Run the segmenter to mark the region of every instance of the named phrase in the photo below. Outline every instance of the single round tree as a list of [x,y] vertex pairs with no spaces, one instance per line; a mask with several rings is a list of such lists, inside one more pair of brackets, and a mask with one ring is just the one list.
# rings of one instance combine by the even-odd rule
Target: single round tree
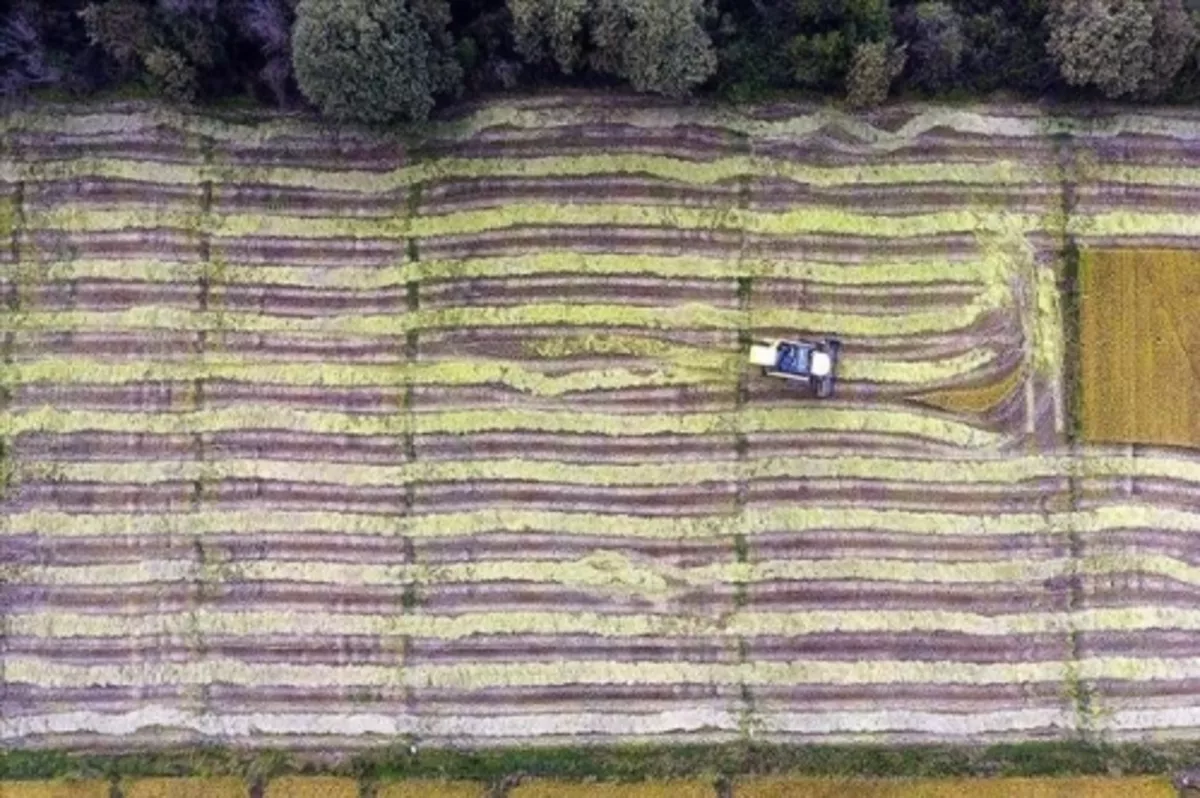
[[295,74],[299,90],[326,115],[334,119],[378,123],[400,120],[425,120],[435,104],[433,96],[437,88],[430,60],[434,57],[430,37],[405,0],[300,0],[291,39]]

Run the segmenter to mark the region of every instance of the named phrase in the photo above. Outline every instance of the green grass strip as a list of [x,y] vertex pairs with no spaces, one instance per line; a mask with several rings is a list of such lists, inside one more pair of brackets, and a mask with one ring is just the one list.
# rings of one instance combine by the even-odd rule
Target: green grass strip
[[521,746],[475,749],[424,747],[411,751],[407,741],[378,746],[343,759],[284,750],[223,748],[210,746],[168,747],[149,753],[83,753],[49,749],[0,751],[0,778],[27,779],[234,775],[249,779],[265,773],[321,773],[380,780],[412,778],[449,778],[498,783],[511,776],[588,780],[637,781],[678,778],[706,778],[788,774],[833,777],[886,777],[895,778],[1108,775],[1157,775],[1200,766],[1200,742],[1121,743],[1117,744],[1063,740],[983,745],[787,745],[744,741],[716,744],[634,744],[571,746]]

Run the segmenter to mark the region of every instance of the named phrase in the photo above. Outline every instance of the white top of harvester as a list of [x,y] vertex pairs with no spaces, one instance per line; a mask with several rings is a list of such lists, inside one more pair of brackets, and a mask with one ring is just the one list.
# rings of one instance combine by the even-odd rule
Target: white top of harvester
[[827,353],[820,351],[815,351],[812,355],[810,371],[812,375],[819,377],[823,377],[830,374],[832,369],[832,361],[830,357]]

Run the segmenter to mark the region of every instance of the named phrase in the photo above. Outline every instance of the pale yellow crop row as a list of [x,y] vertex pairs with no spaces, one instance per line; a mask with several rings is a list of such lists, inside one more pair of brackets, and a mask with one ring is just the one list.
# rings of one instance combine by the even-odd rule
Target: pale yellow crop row
[[[67,665],[30,657],[8,656],[5,676],[13,681],[49,688],[71,688],[97,685],[208,684],[215,682],[260,686],[274,685],[305,686],[317,689],[340,686],[409,687],[419,689],[470,689],[578,684],[732,684],[755,685],[836,684],[1022,684],[1062,681],[1068,664],[1058,661],[987,664],[963,662],[798,660],[786,662],[715,663],[574,661],[401,666],[256,664],[214,657],[199,663],[162,663],[131,665]],[[1180,680],[1200,675],[1200,665],[1190,660],[1123,657],[1091,657],[1074,664],[1080,679]]]
[[[201,663],[78,666],[13,655],[6,658],[6,677],[12,681],[43,687],[82,687],[94,685],[209,684],[216,682],[259,686],[276,685],[306,686],[319,689],[340,686],[360,686],[465,689],[576,684],[744,684],[748,685],[932,683],[941,684],[1022,684],[1062,680],[1066,664],[1061,662],[981,664],[954,662],[797,660],[788,662],[692,663],[577,661],[401,666],[255,664],[213,657]],[[1119,678],[1135,678],[1138,666],[1151,667],[1155,661],[1117,658],[1110,660],[1086,660],[1080,664],[1091,679],[1120,674]]]
[[[400,465],[380,465],[267,459],[220,459],[208,461],[108,461],[54,462],[55,479],[90,482],[151,483],[169,480],[224,479],[253,479],[336,484],[354,487],[398,485],[409,483],[519,481],[571,485],[616,486],[660,486],[777,478],[821,480],[867,480],[877,483],[927,483],[940,489],[968,493],[978,486],[1016,483],[1042,478],[1082,476],[1160,478],[1174,479],[1200,485],[1200,459],[1087,457],[1082,461],[1066,455],[1036,455],[980,459],[961,458],[917,459],[845,455],[833,457],[727,459],[638,464],[603,464],[519,459],[458,461],[421,460]],[[18,462],[16,472],[19,478],[23,468]]]
[[32,411],[0,411],[0,435],[17,435],[28,432],[61,433],[86,430],[146,433],[194,433],[244,429],[289,429],[295,431],[348,435],[425,434],[436,433],[465,434],[489,431],[530,430],[618,436],[670,433],[693,434],[777,431],[846,431],[886,433],[965,447],[993,447],[1005,440],[1002,435],[914,408],[903,410],[854,405],[813,408],[803,413],[781,413],[768,408],[751,408],[721,413],[680,413],[612,414],[559,410],[530,410],[513,407],[421,413],[367,414],[293,410],[275,405],[246,403],[236,407],[165,414],[101,411],[66,411],[47,406]]
[[[907,291],[926,285],[942,288],[973,286],[995,280],[1005,266],[992,257],[966,261],[934,260],[893,260],[883,251],[876,262],[865,264],[843,264],[781,258],[769,260],[748,256],[741,259],[633,254],[613,255],[551,250],[519,255],[412,262],[382,267],[339,266],[332,263],[316,267],[301,266],[228,264],[221,267],[218,284],[258,284],[359,289],[364,290],[403,286],[412,281],[436,281],[491,277],[512,277],[536,275],[576,275],[643,274],[666,278],[731,279],[741,277],[802,280],[816,284],[846,286],[880,284],[904,284]],[[212,265],[150,260],[80,260],[46,265],[44,281],[91,278],[115,278],[152,282],[196,282],[203,276],[212,277]]]
[[452,538],[503,532],[543,532],[575,536],[623,536],[646,539],[709,539],[783,531],[798,532],[829,529],[864,530],[904,534],[977,536],[1066,534],[1070,532],[1101,534],[1109,530],[1145,528],[1190,533],[1200,532],[1200,514],[1142,504],[1114,504],[1088,511],[1055,513],[1038,512],[991,515],[890,509],[802,507],[786,504],[747,508],[735,514],[698,517],[650,517],[616,514],[501,509],[467,512],[396,516],[326,512],[290,512],[274,510],[236,511],[207,510],[169,514],[129,513],[77,514],[42,511],[12,512],[4,518],[8,534],[57,537],[178,534],[188,536],[218,533],[249,535],[317,529],[327,533],[424,538]]
[[[677,385],[729,381],[742,369],[743,359],[737,352],[710,352],[694,347],[668,347],[647,356],[662,362],[651,372],[644,365],[636,370],[622,367],[580,368],[550,374],[528,361],[462,360],[393,364],[322,362],[265,362],[217,352],[182,362],[129,361],[109,362],[86,358],[52,358],[8,364],[0,371],[8,385],[47,381],[59,384],[121,384],[145,381],[221,379],[261,383],[318,386],[477,385],[502,384],[534,395],[553,396],[582,391]],[[847,362],[841,373],[844,378],[884,383],[922,383],[947,381],[976,371],[995,359],[994,351],[975,349],[955,356],[931,361],[918,361],[865,358]],[[610,354],[621,354],[619,346]]]
[[159,306],[141,306],[118,312],[67,311],[31,311],[19,314],[0,314],[0,330],[72,331],[77,330],[115,331],[165,328],[180,331],[217,330],[247,332],[289,332],[310,334],[395,336],[422,329],[500,326],[560,326],[635,327],[657,329],[699,328],[737,330],[758,326],[825,330],[847,336],[888,337],[957,331],[973,325],[986,310],[1002,305],[1007,288],[999,286],[984,292],[976,300],[956,307],[883,316],[782,308],[756,308],[748,312],[695,303],[658,307],[648,307],[614,304],[545,303],[505,307],[454,307],[393,314],[348,314],[305,318],[261,315],[257,313],[191,310]]
[[[668,155],[600,153],[522,158],[443,158],[411,164],[388,171],[339,170],[236,164],[174,164],[102,158],[81,158],[59,161],[8,162],[0,165],[0,180],[29,182],[78,179],[150,180],[159,184],[179,185],[222,184],[257,184],[377,194],[401,190],[417,183],[439,180],[463,180],[475,178],[593,176],[607,174],[639,175],[691,184],[710,185],[744,177],[771,176],[819,186],[868,184],[953,183],[999,185],[1047,182],[1047,172],[1012,161],[937,164],[873,163],[850,166],[820,167],[788,160],[755,156],[733,155],[702,162]],[[405,212],[405,198],[396,197],[397,212]]]
[[770,235],[794,235],[808,233],[841,233],[893,238],[997,230],[1016,224],[1026,232],[1038,229],[1043,220],[1037,215],[961,210],[903,216],[862,214],[818,206],[782,212],[755,211],[741,208],[712,209],[614,204],[584,204],[513,202],[498,208],[465,211],[441,216],[374,218],[313,218],[257,214],[205,214],[143,208],[101,210],[80,206],[58,206],[50,210],[27,211],[25,223],[28,229],[51,229],[70,232],[94,232],[141,228],[170,227],[208,234],[218,239],[253,235],[298,238],[351,237],[369,239],[463,235],[524,225],[581,226],[585,225],[644,226],[678,229],[733,230]]
[[1177,213],[1146,213],[1127,211],[1116,211],[1090,215],[1074,214],[1068,224],[1068,232],[1081,236],[1101,236],[1200,235],[1200,219],[1194,215]]
[[1020,635],[1162,629],[1200,631],[1200,610],[1147,605],[1118,608],[1077,609],[1071,612],[1027,612],[1008,614],[982,614],[950,610],[844,610],[764,611],[737,609],[718,614],[605,614],[590,612],[517,612],[510,610],[440,614],[419,612],[382,614],[246,610],[240,611],[217,610],[203,606],[172,612],[102,614],[47,610],[10,613],[7,619],[9,635],[53,638],[82,636],[123,638],[201,635],[244,636],[281,635],[316,636],[331,634],[416,637],[448,640],[480,635],[526,635],[589,634],[607,637],[718,637],[736,641],[738,637],[771,636],[797,636],[834,632],[897,633],[911,631],[960,633],[973,636]]
[[[729,562],[684,568],[662,563],[635,561],[613,551],[599,551],[574,561],[525,559],[438,565],[369,565],[319,561],[254,561],[225,563],[220,581],[228,583],[246,581],[281,581],[348,586],[396,586],[411,583],[427,585],[533,582],[652,598],[665,597],[698,587],[784,580],[857,580],[939,584],[1037,583],[1067,573],[1066,559],[1031,561],[930,562],[926,560],[878,559],[767,560],[750,563]],[[111,585],[192,581],[203,577],[201,565],[189,560],[142,560],[136,563],[78,566],[33,566],[18,570],[8,583],[50,585]],[[1087,560],[1088,573],[1115,574],[1133,571],[1170,575],[1190,583],[1200,583],[1200,569],[1167,557],[1137,557],[1127,559]]]
[[[990,615],[948,610],[805,610],[801,612],[769,612],[737,610],[719,614],[604,614],[589,612],[519,612],[508,610],[443,615],[414,612],[392,614],[261,611],[219,611],[202,605],[185,611],[109,615],[48,610],[9,613],[8,634],[48,638],[85,636],[129,638],[155,636],[216,635],[328,635],[332,629],[343,635],[406,636],[436,639],[457,639],[478,635],[539,634],[589,634],[607,637],[727,637],[733,642],[740,636],[793,636],[831,632],[865,632],[944,631],[983,636],[1066,632],[1069,628],[1065,611]],[[1123,617],[1131,628],[1155,628],[1134,611],[1105,610],[1113,622],[1100,628],[1116,627]],[[1081,619],[1080,630],[1087,629],[1087,619]],[[1200,625],[1200,613],[1192,613]]]
[[[736,372],[738,362],[727,355],[723,362],[700,365],[665,364],[663,368],[631,370],[627,368],[581,369],[559,374],[546,373],[527,363],[484,360],[403,364],[287,363],[263,363],[233,356],[216,355],[187,362],[107,362],[85,359],[51,359],[10,365],[0,371],[9,384],[48,382],[59,384],[123,384],[145,381],[223,379],[258,383],[315,386],[477,385],[500,384],[534,395],[554,396],[583,391],[685,385],[717,381]],[[955,360],[948,363],[880,363],[880,380],[930,372],[938,379],[949,379],[958,373]]]
[[[1163,554],[1093,555],[1074,563],[1064,559],[951,562],[926,560],[874,559],[767,560],[748,563],[729,562],[684,568],[661,563],[635,561],[613,551],[598,551],[577,560],[501,560],[462,564],[426,565],[368,565],[318,561],[230,561],[222,564],[220,582],[280,581],[348,586],[375,586],[473,584],[500,582],[534,582],[653,599],[667,598],[700,587],[785,580],[813,582],[831,580],[865,580],[939,585],[954,584],[1036,583],[1069,573],[1111,577],[1137,575],[1158,575],[1183,584],[1200,585],[1200,567]],[[14,569],[8,584],[67,585],[107,585],[161,583],[204,579],[202,566],[190,560],[144,560],[136,563],[80,566],[32,566]]]

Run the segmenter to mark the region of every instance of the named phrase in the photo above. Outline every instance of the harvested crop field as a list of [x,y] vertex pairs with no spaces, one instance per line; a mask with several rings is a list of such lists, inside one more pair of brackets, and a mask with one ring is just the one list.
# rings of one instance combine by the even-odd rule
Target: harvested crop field
[[[353,749],[403,735],[423,745],[520,745],[628,740],[947,741],[1191,735],[1200,729],[1199,612],[1200,456],[1160,448],[1068,445],[1060,291],[1064,247],[1190,247],[1200,168],[1200,115],[1099,115],[1083,123],[1024,108],[894,109],[865,119],[789,106],[742,116],[628,100],[542,98],[487,105],[439,126],[421,143],[333,131],[288,117],[224,120],[124,106],[4,117],[2,292],[4,500],[0,539],[4,601],[0,740],[7,746],[221,743]],[[744,363],[747,338],[831,333],[845,342],[837,397],[825,403],[756,375]]]
[[1190,251],[1131,250],[1085,252],[1082,264],[1082,424],[1085,438],[1093,442],[1154,444],[1200,448],[1200,254]]

